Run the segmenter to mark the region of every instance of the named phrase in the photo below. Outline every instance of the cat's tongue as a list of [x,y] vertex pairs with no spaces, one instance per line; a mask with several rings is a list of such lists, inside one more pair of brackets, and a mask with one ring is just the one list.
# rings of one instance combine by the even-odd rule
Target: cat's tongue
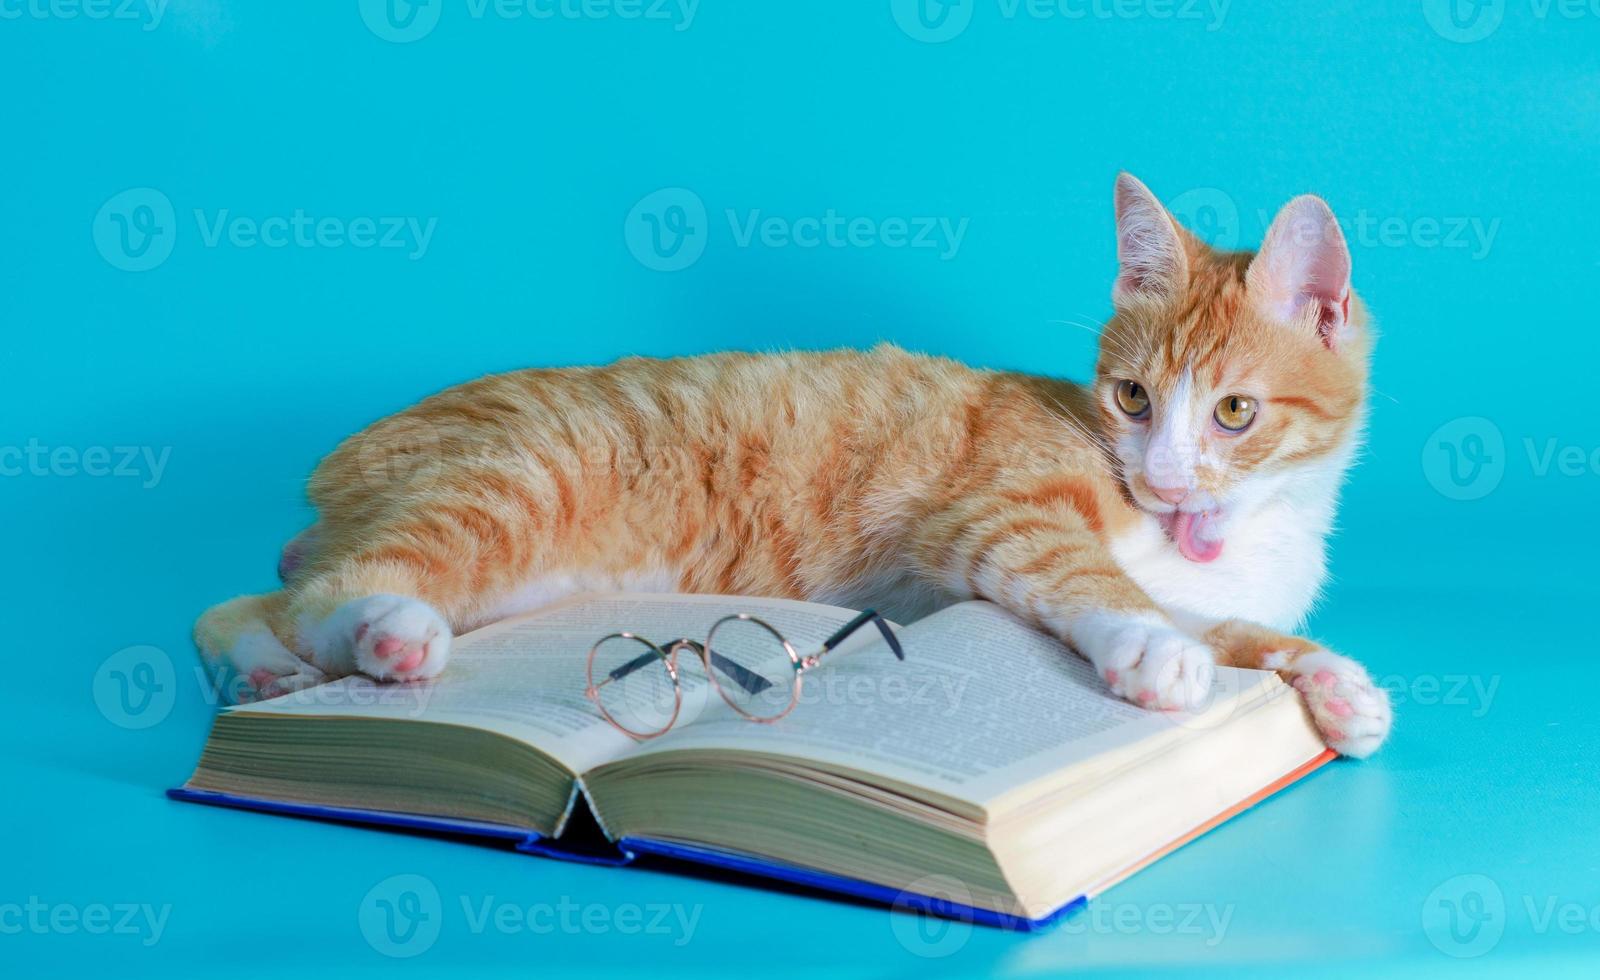
[[1173,515],[1169,531],[1181,554],[1188,560],[1201,563],[1208,563],[1218,558],[1223,550],[1223,543],[1216,526],[1217,512],[1213,511],[1191,512],[1179,511]]

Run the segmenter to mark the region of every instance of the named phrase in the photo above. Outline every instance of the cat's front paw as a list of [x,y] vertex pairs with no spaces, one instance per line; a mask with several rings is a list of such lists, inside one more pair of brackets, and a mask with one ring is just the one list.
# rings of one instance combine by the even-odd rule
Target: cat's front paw
[[329,679],[318,667],[301,661],[279,673],[274,668],[258,667],[239,677],[239,686],[234,691],[236,703],[247,704],[271,699],[320,685]]
[[1299,691],[1316,725],[1328,745],[1343,755],[1359,758],[1370,756],[1386,739],[1392,725],[1392,713],[1386,692],[1375,684],[1360,663],[1325,650],[1317,650],[1294,659],[1290,672],[1292,685]]
[[232,678],[225,689],[234,703],[247,704],[270,699],[319,685],[329,680],[325,672],[289,651],[265,625],[258,625],[243,630],[233,636],[231,645],[226,651],[226,665],[232,668],[231,674],[224,669],[217,676],[219,682]]
[[1210,647],[1180,631],[1158,614],[1095,613],[1080,618],[1073,628],[1072,644],[1093,664],[1114,693],[1137,705],[1163,710],[1200,710],[1208,703],[1215,673],[1215,654]]
[[320,662],[326,657],[329,662],[346,661],[356,670],[380,681],[406,681],[433,678],[447,665],[453,635],[448,622],[428,604],[413,598],[391,595],[374,595],[348,602],[338,608],[320,628],[314,641]]

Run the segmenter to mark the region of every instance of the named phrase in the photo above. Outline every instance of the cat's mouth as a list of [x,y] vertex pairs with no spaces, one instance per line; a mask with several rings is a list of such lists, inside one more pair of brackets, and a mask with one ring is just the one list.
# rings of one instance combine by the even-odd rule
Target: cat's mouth
[[1221,508],[1213,508],[1208,510],[1198,511],[1177,510],[1158,516],[1168,536],[1177,546],[1184,558],[1197,563],[1208,563],[1214,561],[1221,555],[1224,544],[1221,525]]

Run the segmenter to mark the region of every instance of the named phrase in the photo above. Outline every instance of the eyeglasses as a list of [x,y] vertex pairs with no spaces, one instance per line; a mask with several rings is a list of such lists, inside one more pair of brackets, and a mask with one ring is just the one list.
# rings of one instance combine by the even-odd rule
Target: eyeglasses
[[746,614],[729,615],[713,623],[704,644],[681,638],[661,647],[628,631],[611,634],[598,641],[588,654],[586,696],[596,704],[607,721],[635,739],[651,739],[665,733],[676,721],[684,700],[676,657],[685,648],[700,659],[713,686],[727,703],[744,718],[759,723],[777,722],[797,705],[804,673],[817,665],[822,657],[868,623],[875,625],[896,657],[904,661],[904,651],[886,621],[873,610],[865,610],[821,643],[821,649],[802,657],[785,637],[765,621]]

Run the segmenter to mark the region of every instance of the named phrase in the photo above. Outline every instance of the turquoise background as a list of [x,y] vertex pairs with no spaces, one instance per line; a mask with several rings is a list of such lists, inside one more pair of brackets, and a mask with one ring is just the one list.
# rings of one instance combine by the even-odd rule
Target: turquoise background
[[[438,937],[403,963],[426,972],[742,974],[750,967],[899,975],[1170,969],[1394,974],[1457,967],[1488,974],[1593,975],[1600,948],[1594,609],[1600,324],[1590,295],[1600,275],[1600,5],[1507,0],[1414,3],[1122,0],[779,3],[704,0],[693,8],[565,4],[584,16],[544,18],[459,0],[388,11],[382,2],[254,4],[177,0],[163,7],[0,2],[0,344],[0,510],[7,631],[0,817],[0,962],[127,973],[388,971],[393,950],[362,938],[375,902],[423,878],[439,895]],[[310,519],[300,488],[315,461],[347,433],[440,387],[499,369],[717,350],[895,343],[983,364],[1086,377],[1114,269],[1110,185],[1125,167],[1221,243],[1256,244],[1273,209],[1305,190],[1327,197],[1352,239],[1356,283],[1381,323],[1369,451],[1352,477],[1317,635],[1368,663],[1397,696],[1394,740],[1369,763],[1341,763],[1119,886],[1089,915],[1039,937],[923,924],[876,909],[687,878],[540,862],[462,845],[171,804],[159,792],[188,775],[213,710],[195,674],[188,624],[210,602],[272,587],[277,548]],[[243,226],[208,244],[214,223],[297,213],[362,235],[361,218],[434,221],[426,246],[248,245]],[[790,221],[831,211],[865,230],[839,248],[739,237],[753,212]],[[572,903],[581,923],[554,934],[472,929],[462,908]],[[167,910],[164,929],[93,935],[73,917],[125,902]],[[896,222],[932,217],[965,230],[938,248],[894,246]],[[657,904],[697,917],[693,928],[644,929]],[[126,445],[157,459],[112,475]],[[32,898],[51,910],[37,929],[17,917]]]

